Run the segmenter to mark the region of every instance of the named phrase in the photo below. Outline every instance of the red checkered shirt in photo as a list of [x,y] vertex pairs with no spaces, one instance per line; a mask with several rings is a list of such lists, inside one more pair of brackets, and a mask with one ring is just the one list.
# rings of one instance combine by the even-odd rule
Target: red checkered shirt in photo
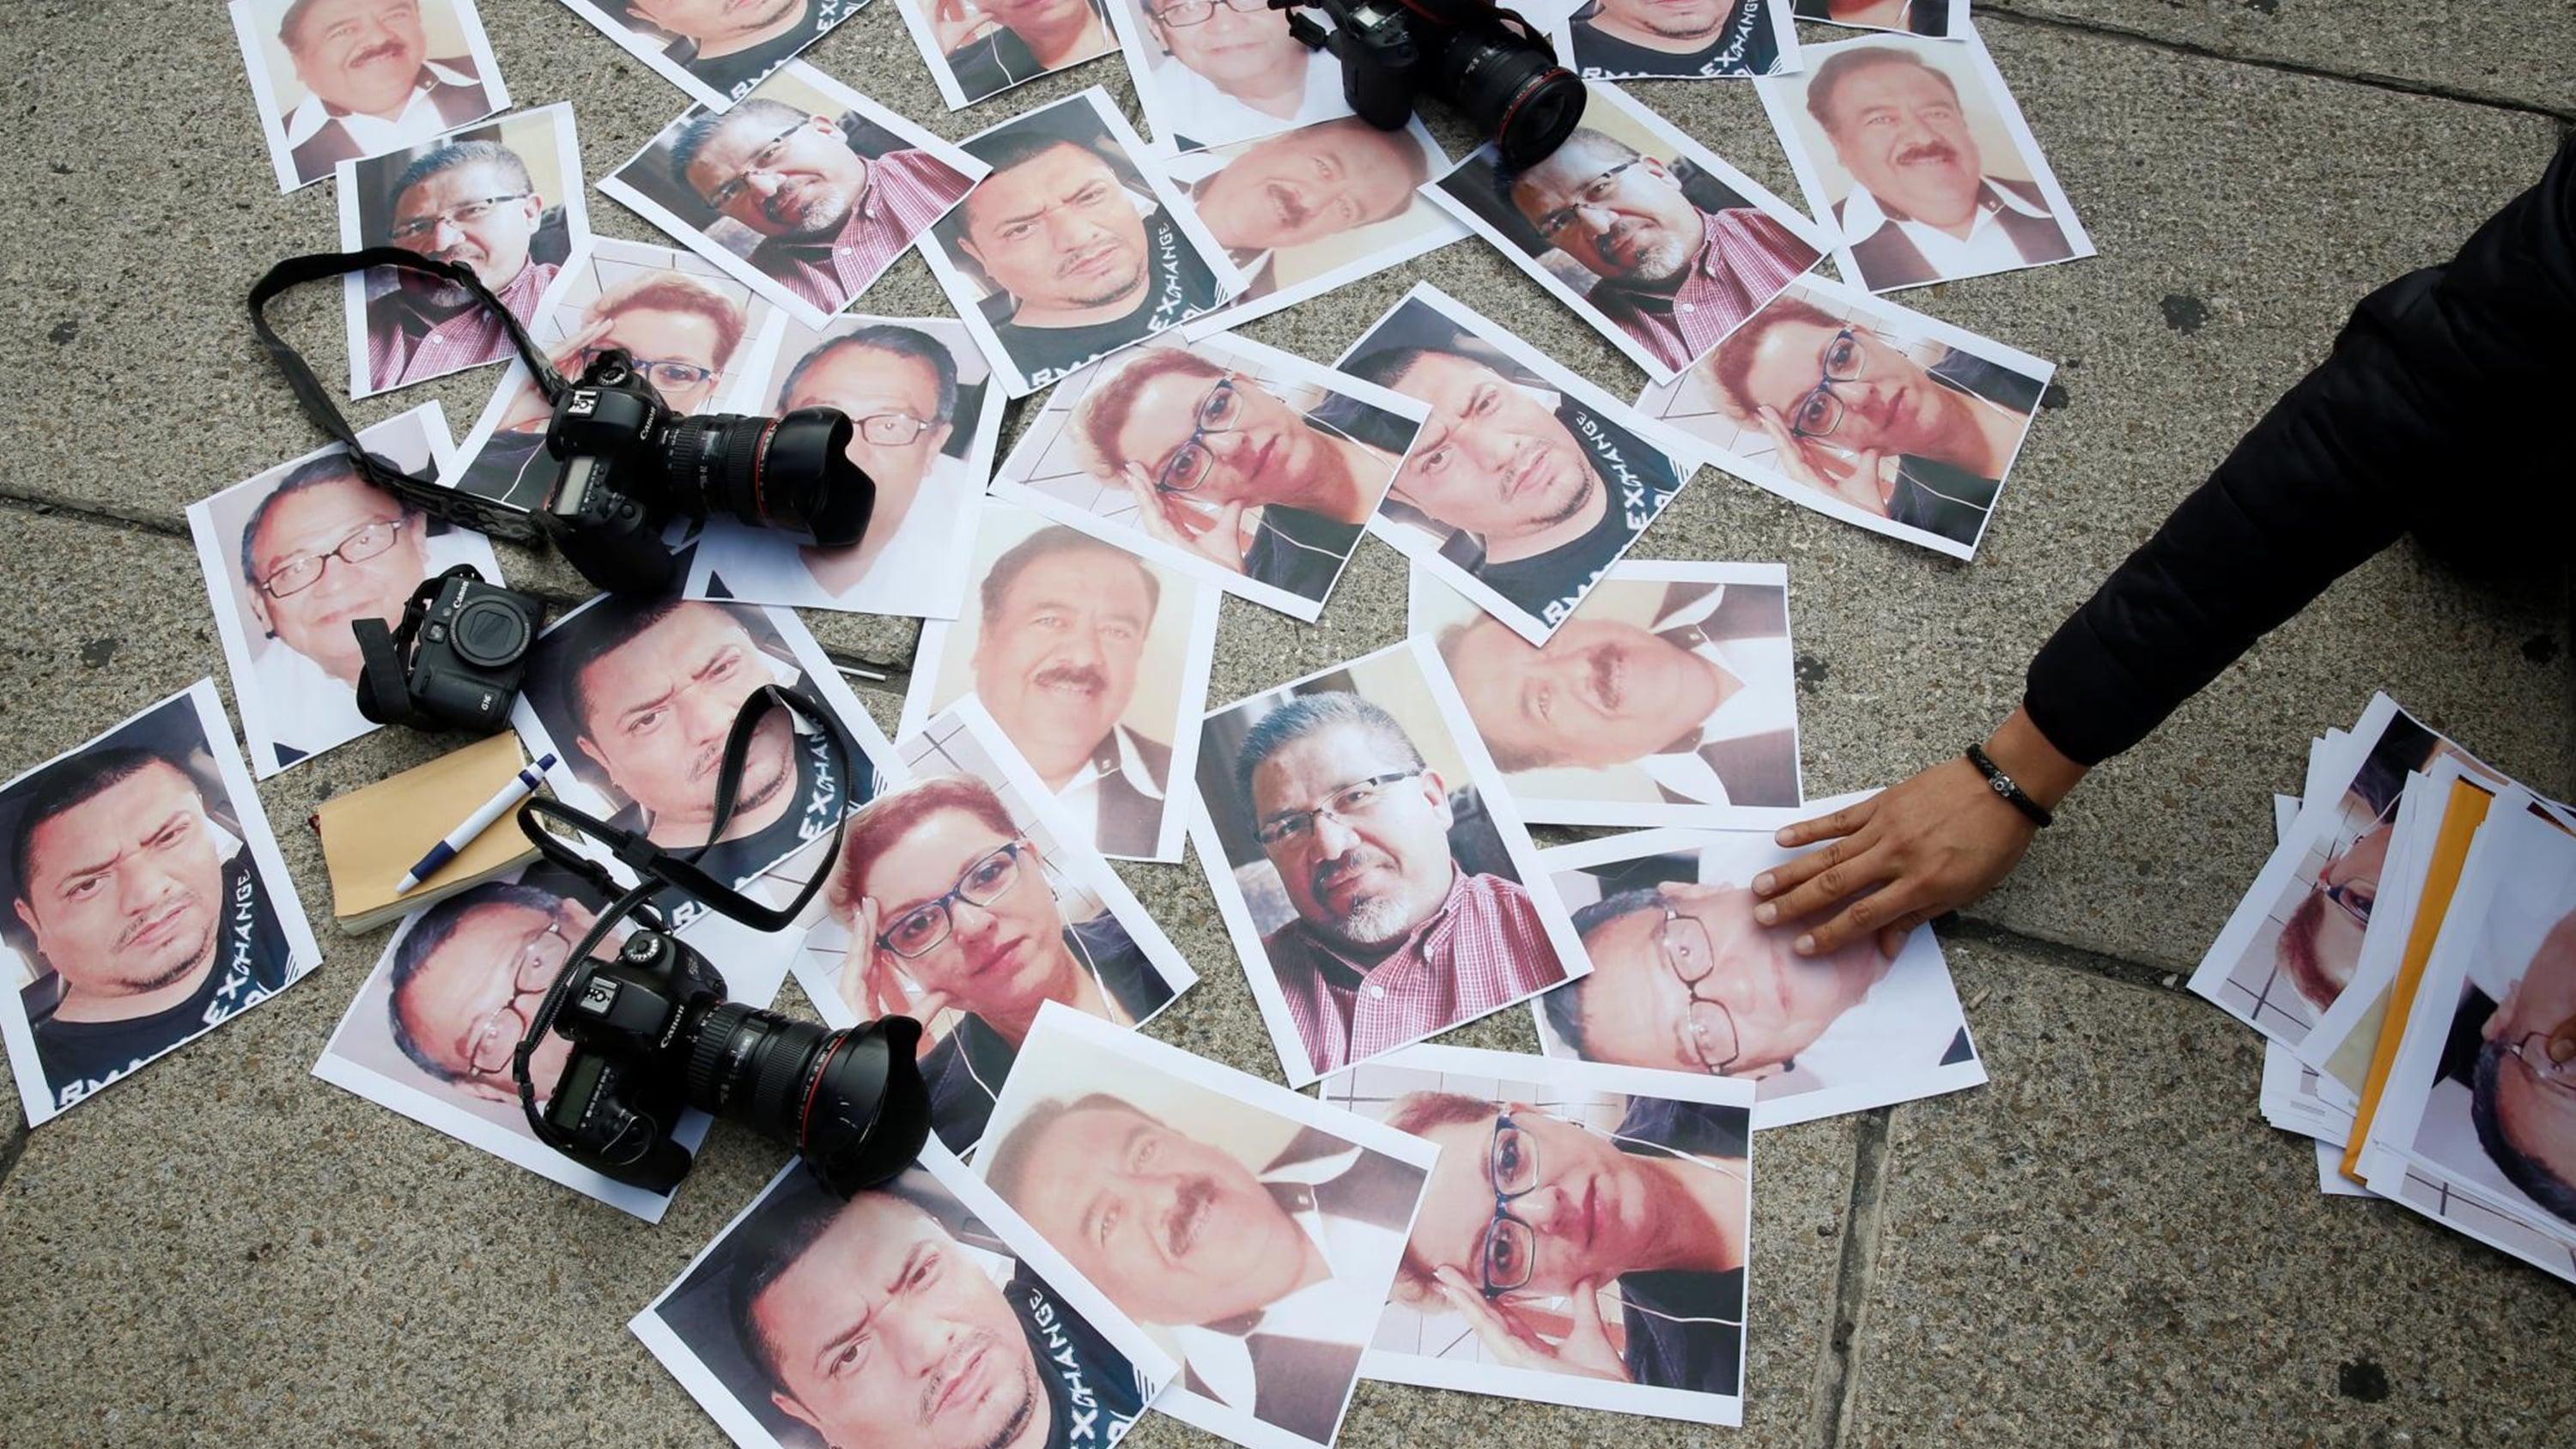
[[869,159],[868,191],[852,209],[841,230],[828,241],[769,239],[757,246],[749,259],[752,265],[825,313],[837,313],[877,278],[921,232],[949,211],[974,183],[945,162],[919,149],[904,149]]
[[1705,238],[1675,290],[1640,288],[1604,279],[1587,294],[1594,307],[1670,368],[1681,370],[1817,262],[1820,254],[1772,218],[1750,207],[1703,214]]
[[[368,332],[369,372],[374,390],[381,391],[423,381],[465,368],[515,355],[504,323],[478,303],[433,324],[419,314],[403,283],[370,303]],[[494,294],[523,326],[531,324],[536,306],[559,269],[554,265],[531,261]]]
[[1357,964],[1318,936],[1301,918],[1271,935],[1263,944],[1314,1072],[1330,1072],[1489,1012],[1564,980],[1566,972],[1525,888],[1498,875],[1458,875],[1433,916],[1375,965]]

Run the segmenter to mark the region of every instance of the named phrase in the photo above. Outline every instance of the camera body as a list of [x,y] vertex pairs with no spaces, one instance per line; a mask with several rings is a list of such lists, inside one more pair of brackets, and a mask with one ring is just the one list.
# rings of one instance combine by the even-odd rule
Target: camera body
[[352,621],[364,662],[356,698],[362,713],[375,722],[451,727],[486,732],[504,728],[526,673],[528,655],[545,617],[542,599],[487,582],[471,565],[461,565],[423,582],[407,603],[401,623],[389,632],[380,619]]
[[747,524],[801,534],[826,547],[849,546],[863,539],[875,502],[873,480],[846,457],[852,424],[834,408],[798,409],[777,418],[708,413],[677,417],[623,349],[603,351],[556,400],[544,444],[561,469],[541,516],[559,551],[591,582],[612,592],[657,592],[669,586],[677,558],[662,536],[675,517],[725,512]]
[[[1518,14],[1483,0],[1270,0],[1271,8],[1289,10],[1290,33],[1311,49],[1329,49],[1341,63],[1346,100],[1356,114],[1381,130],[1403,127],[1420,94],[1431,94],[1457,109],[1494,141],[1506,166],[1526,168],[1551,153],[1581,122],[1587,96],[1580,80],[1560,64],[1544,34]],[[1310,4],[1335,22],[1329,31],[1295,11]]]
[[915,1060],[920,1023],[896,1016],[837,1032],[725,999],[725,979],[701,953],[664,930],[636,930],[612,959],[579,958],[568,964],[553,1029],[576,1044],[543,1110],[541,1135],[559,1150],[615,1181],[666,1193],[689,1171],[693,1155],[673,1137],[682,1112],[690,1107],[743,1123],[797,1150],[823,1184],[844,1196],[889,1179],[916,1158],[928,1134],[928,1093]]

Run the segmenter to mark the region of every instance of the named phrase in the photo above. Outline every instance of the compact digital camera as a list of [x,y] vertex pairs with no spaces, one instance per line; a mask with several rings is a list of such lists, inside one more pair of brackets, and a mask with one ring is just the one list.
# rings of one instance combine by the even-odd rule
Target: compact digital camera
[[[1311,49],[1327,49],[1341,61],[1346,101],[1357,115],[1383,130],[1400,129],[1415,109],[1415,97],[1426,92],[1455,108],[1495,143],[1503,161],[1515,169],[1532,165],[1554,151],[1580,124],[1587,97],[1580,79],[1560,64],[1546,35],[1518,14],[1483,0],[1269,0],[1272,9],[1288,10],[1291,34]],[[1334,21],[1329,31],[1297,11],[1310,5]]]
[[705,413],[676,418],[627,353],[610,348],[556,398],[544,445],[562,467],[543,514],[558,550],[591,582],[613,592],[654,592],[669,584],[676,558],[662,536],[675,514],[699,518],[721,511],[750,525],[801,534],[826,547],[852,546],[863,538],[875,504],[874,481],[846,456],[853,425],[839,410],[807,407],[775,418]]
[[579,958],[568,966],[553,1027],[576,1045],[542,1114],[541,1134],[560,1151],[613,1179],[654,1192],[668,1192],[690,1170],[692,1154],[672,1138],[681,1111],[691,1107],[743,1124],[796,1151],[824,1184],[842,1196],[887,1181],[921,1152],[929,1130],[928,1093],[914,1057],[921,1026],[909,1017],[890,1017],[838,1032],[725,999],[724,978],[701,953],[662,930],[635,931],[612,959]]
[[369,618],[352,621],[363,664],[356,695],[360,711],[371,721],[491,731],[505,727],[526,671],[528,653],[543,622],[546,606],[540,598],[487,582],[471,565],[460,565],[423,582],[408,601],[401,622],[389,629],[382,620]]

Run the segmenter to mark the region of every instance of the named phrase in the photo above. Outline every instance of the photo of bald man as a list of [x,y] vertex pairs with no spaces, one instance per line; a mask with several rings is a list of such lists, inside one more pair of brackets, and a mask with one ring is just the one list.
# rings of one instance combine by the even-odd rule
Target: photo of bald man
[[229,10],[283,192],[329,177],[341,163],[425,144],[441,134],[506,109],[510,103],[473,0],[232,0]]
[[14,989],[0,994],[0,1025],[29,1125],[40,1125],[160,1056],[283,990],[319,964],[320,956],[210,681],[203,681],[0,788],[0,877],[10,901],[0,920],[0,963]]
[[741,1445],[770,1449],[1109,1449],[1133,1426],[1175,1369],[1170,1357],[1067,1265],[1019,1216],[934,1142],[916,1164],[884,1185],[841,1199],[791,1163],[630,1326],[651,1351]]
[[[433,260],[465,266],[523,327],[534,323],[566,260],[590,242],[571,107],[556,105],[451,134],[431,144],[344,164],[339,192],[343,249],[391,245]],[[504,319],[463,286],[397,268],[381,268],[345,278],[352,362],[352,396],[365,396],[516,356]]]

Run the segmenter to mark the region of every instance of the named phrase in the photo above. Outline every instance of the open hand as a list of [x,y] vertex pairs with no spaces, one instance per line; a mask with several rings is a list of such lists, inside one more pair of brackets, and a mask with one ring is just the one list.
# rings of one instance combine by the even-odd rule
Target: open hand
[[1873,450],[1859,450],[1849,462],[1838,459],[1814,440],[1795,435],[1777,410],[1764,405],[1757,418],[1772,441],[1781,470],[1799,484],[1823,492],[1876,517],[1888,517],[1888,503],[1880,485],[1883,453]]
[[1212,516],[1203,514],[1154,486],[1141,465],[1131,462],[1123,466],[1120,477],[1137,503],[1140,526],[1155,540],[1196,554],[1232,572],[1243,573],[1248,542],[1244,537],[1244,516],[1250,504],[1240,501],[1221,505]]
[[867,1019],[903,1014],[926,1024],[949,1004],[945,993],[925,987],[917,997],[907,992],[899,979],[893,956],[878,946],[881,909],[872,898],[863,896],[858,902],[850,944],[836,981],[844,1003]]

